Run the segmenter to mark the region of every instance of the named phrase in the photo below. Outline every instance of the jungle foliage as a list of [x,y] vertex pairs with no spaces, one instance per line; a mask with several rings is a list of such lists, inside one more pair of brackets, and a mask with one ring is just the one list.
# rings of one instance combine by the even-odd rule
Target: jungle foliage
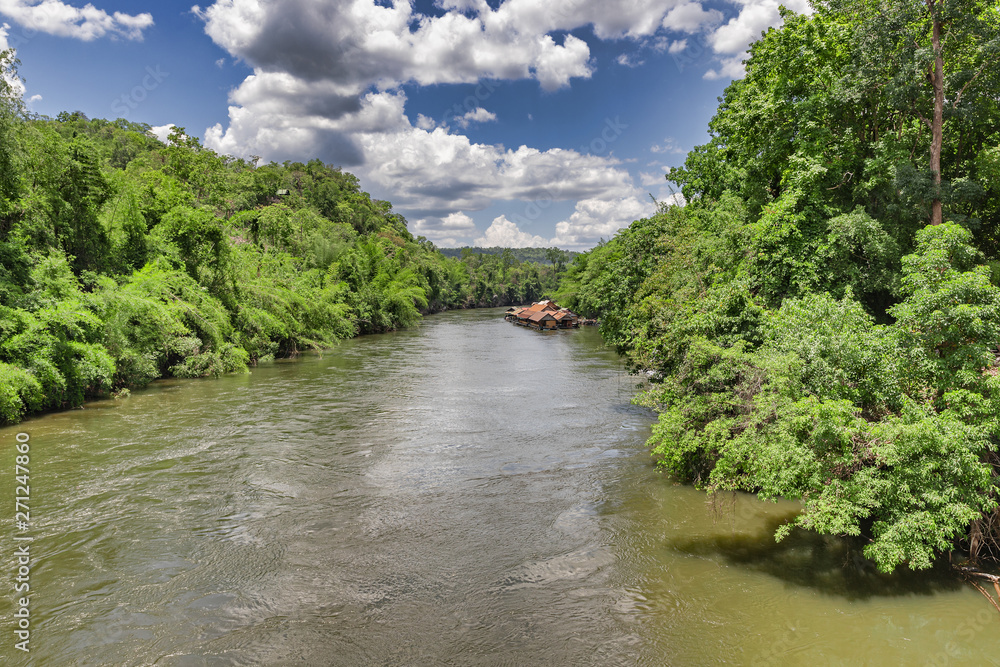
[[34,411],[79,406],[85,399],[143,385],[159,377],[199,377],[243,370],[261,361],[331,344],[348,337],[412,325],[425,313],[448,309],[531,302],[556,285],[556,268],[518,260],[510,254],[447,258],[425,239],[412,237],[402,216],[361,190],[357,177],[317,160],[266,165],[216,154],[178,127],[164,144],[145,125],[121,120],[92,120],[77,112],[50,118],[27,117],[17,85],[17,63],[10,51],[0,54],[0,314],[0,423],[15,422]]
[[532,262],[540,264],[557,266],[561,270],[579,253],[574,251],[565,251],[555,247],[543,248],[526,247],[522,248],[506,248],[497,246],[487,247],[474,247],[467,246],[456,248],[443,248],[439,250],[447,257],[467,257],[471,254],[490,255],[502,255],[507,251],[517,260],[523,262]]
[[683,168],[670,172],[688,202],[632,224],[610,241],[574,259],[555,298],[585,315],[601,317],[604,338],[651,382],[638,400],[660,412],[649,445],[664,469],[713,493],[737,491],[801,500],[803,511],[777,534],[779,539],[794,527],[856,538],[880,570],[928,568],[937,556],[958,548],[976,558],[1000,558],[998,499],[1000,421],[998,244],[1000,232],[1000,70],[993,66],[1000,48],[1000,16],[994,3],[971,0],[830,0],[816,3],[813,16],[784,13],[784,27],[767,31],[751,48],[744,78],[729,85],[710,124],[710,141],[689,153]]

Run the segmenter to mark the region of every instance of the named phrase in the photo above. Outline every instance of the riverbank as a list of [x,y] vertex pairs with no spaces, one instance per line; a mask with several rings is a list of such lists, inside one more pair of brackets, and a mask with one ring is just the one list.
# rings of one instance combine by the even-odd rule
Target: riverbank
[[159,377],[201,377],[242,371],[264,360],[292,355],[303,349],[327,347],[360,334],[385,332],[412,326],[426,311],[536,300],[557,285],[557,268],[519,261],[510,253],[447,258],[427,239],[415,236],[389,202],[373,199],[352,174],[317,160],[266,164],[218,155],[178,128],[161,142],[146,124],[87,118],[81,114],[62,114],[55,119],[12,113],[3,144],[24,159],[8,165],[0,227],[0,423],[15,423],[27,415],[79,406],[84,400],[143,386]]

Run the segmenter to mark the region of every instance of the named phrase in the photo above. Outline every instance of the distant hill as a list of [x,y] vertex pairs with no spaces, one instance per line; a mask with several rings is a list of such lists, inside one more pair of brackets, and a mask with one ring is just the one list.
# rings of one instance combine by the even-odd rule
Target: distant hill
[[[545,265],[550,265],[554,263],[552,258],[551,251],[562,253],[562,263],[567,264],[572,261],[574,257],[580,253],[572,251],[566,251],[554,247],[550,248],[510,248],[515,258],[522,262],[532,262]],[[439,252],[448,257],[461,258],[464,252],[475,254],[500,255],[507,248],[499,247],[467,247],[458,248],[438,248]]]

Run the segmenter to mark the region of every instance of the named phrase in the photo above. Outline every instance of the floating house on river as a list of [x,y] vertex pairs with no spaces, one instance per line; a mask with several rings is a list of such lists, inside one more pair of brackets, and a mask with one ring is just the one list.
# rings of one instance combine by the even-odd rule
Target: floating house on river
[[579,317],[567,309],[561,308],[551,300],[544,300],[527,307],[511,307],[505,314],[505,319],[521,326],[526,326],[538,330],[550,330],[570,328],[577,328],[579,324]]

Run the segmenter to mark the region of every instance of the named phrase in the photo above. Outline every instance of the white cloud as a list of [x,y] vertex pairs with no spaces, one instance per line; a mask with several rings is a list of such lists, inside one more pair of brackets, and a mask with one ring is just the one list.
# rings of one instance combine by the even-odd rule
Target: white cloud
[[471,217],[461,211],[457,211],[441,218],[436,217],[422,218],[410,224],[410,231],[417,236],[423,236],[442,247],[455,247],[469,244],[470,240],[478,231]]
[[369,93],[362,98],[341,94],[337,85],[329,82],[309,83],[286,74],[257,72],[249,77],[230,95],[229,124],[226,129],[219,123],[205,131],[205,145],[221,153],[239,156],[252,154],[279,161],[315,156],[327,161],[351,167],[363,163],[363,155],[359,140],[361,134],[399,131],[411,127],[403,111],[406,96],[401,93]]
[[[443,245],[464,242],[479,233],[468,214],[501,202],[574,202],[574,213],[558,224],[556,240],[564,247],[585,248],[654,209],[617,158],[558,148],[547,150],[475,143],[457,131],[473,122],[496,121],[496,115],[475,104],[454,108],[434,118],[418,114],[413,122],[407,117],[404,84],[480,83],[475,98],[480,103],[507,80],[534,80],[544,90],[556,90],[593,74],[589,44],[569,31],[590,26],[598,39],[633,39],[641,52],[619,56],[619,65],[634,66],[645,47],[678,56],[696,39],[702,47],[709,76],[740,76],[742,50],[731,51],[776,6],[776,0],[731,0],[740,13],[725,24],[722,12],[687,0],[509,0],[490,5],[484,0],[436,0],[443,15],[427,16],[415,11],[413,2],[373,0],[320,1],[219,0],[207,8],[192,8],[205,23],[206,33],[232,56],[250,65],[254,71],[230,94],[229,122],[206,129],[205,144],[221,153],[278,160],[316,158],[352,169],[372,191],[387,197],[413,221],[413,231]],[[518,229],[520,218],[499,216],[481,238],[537,238]],[[665,154],[685,153],[671,138],[649,150]],[[663,182],[662,175],[641,173],[643,186]],[[785,0],[786,4],[801,5],[808,0]],[[692,37],[671,39],[678,32]]]
[[225,65],[226,61],[226,59],[224,58],[220,58],[215,61],[215,65],[220,68],[221,68]]
[[[3,80],[9,87],[9,91],[15,96],[22,99],[25,92],[25,87],[23,82],[18,76],[12,76],[5,70],[2,74]],[[0,51],[6,51],[10,46],[8,40],[9,33],[11,26],[5,23],[0,26]]]
[[411,81],[425,86],[437,83],[472,83],[484,78],[511,79],[534,78],[548,91],[568,85],[571,78],[591,76],[589,46],[573,35],[563,35],[560,45],[547,31],[531,30],[530,23],[509,20],[506,2],[496,13],[487,7],[481,14],[469,15],[454,8],[443,16],[431,17],[414,12],[410,2],[399,2],[387,7],[372,0],[333,3],[307,0],[290,3],[271,3],[264,0],[221,0],[206,9],[194,7],[195,14],[204,20],[206,32],[221,47],[265,71],[283,71],[308,81],[329,80],[357,94],[376,84],[385,90]]
[[167,143],[169,134],[171,133],[176,126],[173,123],[160,126],[153,126],[151,129],[152,134],[158,138],[162,143]]
[[[453,119],[462,127],[467,128],[471,122],[490,122],[498,120],[496,114],[478,106],[477,108],[468,112],[462,116],[457,116]],[[421,129],[427,129],[426,127]]]
[[760,37],[761,32],[772,26],[780,26],[782,22],[779,11],[779,6],[784,6],[796,12],[810,14],[812,10],[807,0],[737,0],[742,7],[738,15],[715,30],[709,38],[710,44],[716,53],[731,55],[742,54],[748,47],[750,43]]
[[662,153],[673,154],[685,154],[687,151],[677,145],[675,139],[671,137],[667,137],[662,144],[655,145],[651,146],[649,150],[653,153],[658,154]]
[[707,70],[702,77],[709,80],[715,80],[725,78],[735,79],[742,78],[745,74],[745,68],[743,62],[744,58],[744,54],[720,59],[719,64],[717,68]]
[[635,192],[627,196],[616,199],[584,199],[577,202],[574,213],[566,220],[556,224],[556,236],[551,240],[551,244],[566,249],[585,249],[593,246],[602,238],[607,240],[613,237],[617,231],[629,225],[633,221],[655,213],[655,207],[651,201],[641,199],[639,193]]
[[[396,208],[421,224],[413,231],[437,242],[471,236],[471,232],[460,234],[455,220],[468,222],[467,218],[449,219],[448,215],[457,211],[478,211],[500,201],[542,202],[573,201],[583,198],[615,200],[634,187],[630,176],[616,159],[556,148],[542,151],[524,146],[514,149],[472,142],[467,136],[425,123],[413,126],[404,113],[406,97],[402,92],[368,93],[357,109],[337,118],[309,112],[316,103],[298,99],[294,80],[260,83],[256,82],[233,93],[244,104],[231,106],[229,128],[217,125],[206,132],[205,145],[221,153],[244,156],[252,154],[279,161],[316,155],[327,162],[356,165],[351,170],[364,179],[367,188],[388,194]],[[287,106],[273,95],[288,90]]]
[[480,13],[488,10],[488,6],[486,0],[437,0],[435,4],[446,10],[456,10],[462,12],[468,12]]
[[522,146],[514,151],[501,146],[472,143],[466,136],[448,133],[442,128],[429,132],[412,128],[403,131],[376,135],[367,134],[360,137],[366,165],[359,170],[372,182],[393,193],[393,202],[402,207],[427,211],[480,210],[499,200],[547,201],[569,201],[588,196],[609,197],[631,187],[631,177],[612,160],[563,149],[539,150]]
[[616,62],[620,65],[632,68],[642,66],[645,61],[632,54],[625,54],[623,53],[617,57]]
[[132,40],[142,40],[144,30],[152,26],[154,22],[151,14],[145,13],[131,15],[120,12],[109,14],[89,3],[80,9],[56,0],[0,0],[0,13],[21,25],[27,29],[58,36],[75,38],[84,41],[89,41],[109,35],[122,37]]
[[432,130],[437,127],[437,123],[431,118],[420,113],[418,113],[416,125],[421,129],[428,131]]
[[714,9],[705,10],[699,2],[686,2],[673,8],[667,13],[662,22],[663,28],[680,32],[695,33],[720,23],[724,17],[720,11]]
[[514,27],[524,32],[548,32],[556,30],[569,30],[591,24],[598,39],[638,38],[653,35],[664,15],[679,0],[549,0],[543,3],[536,0],[506,0],[494,11],[484,11],[485,2],[477,3],[479,14],[487,23]]
[[662,185],[665,181],[664,174],[667,172],[659,173],[640,172],[640,182],[645,187],[656,185]]
[[474,242],[474,246],[485,247],[509,247],[513,248],[528,247],[549,247],[549,241],[543,237],[521,231],[515,223],[507,219],[505,215],[501,215],[493,220],[490,226],[482,237],[477,238]]
[[28,100],[29,105],[30,104],[41,101],[43,100],[43,96],[39,94],[34,94],[36,95],[32,95]]
[[660,205],[665,204],[673,206],[686,206],[686,199],[681,192],[674,192],[660,199]]

